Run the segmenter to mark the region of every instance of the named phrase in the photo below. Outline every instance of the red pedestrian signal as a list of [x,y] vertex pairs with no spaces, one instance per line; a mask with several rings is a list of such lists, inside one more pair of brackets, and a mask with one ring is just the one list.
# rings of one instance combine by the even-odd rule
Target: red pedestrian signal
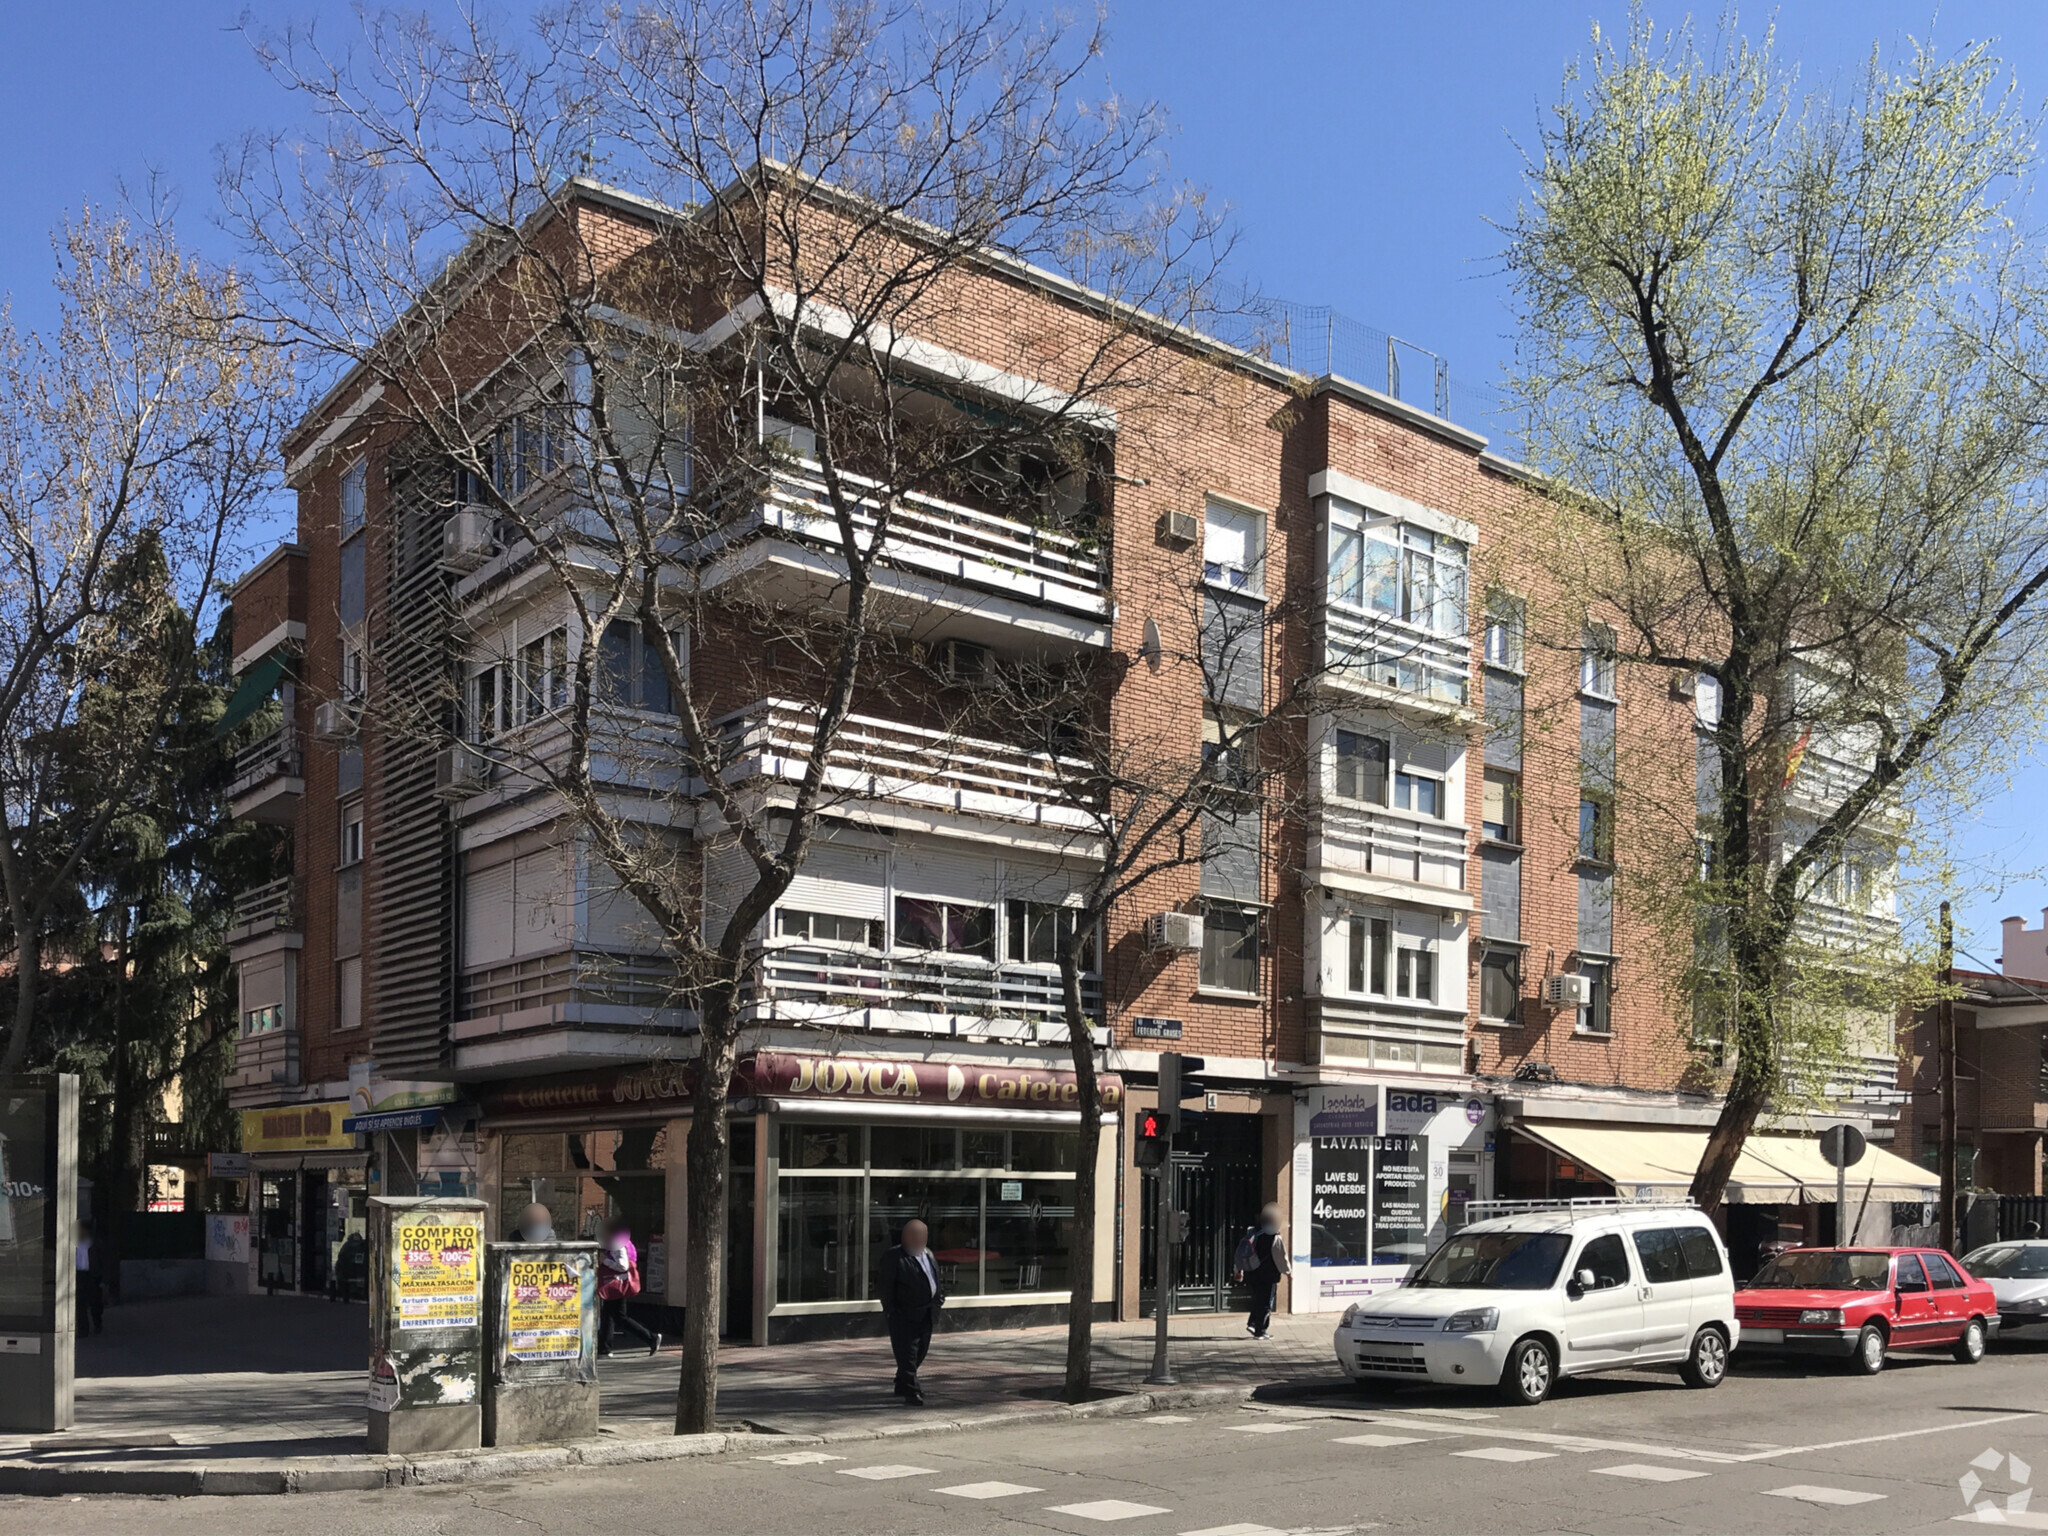
[[1136,1162],[1140,1168],[1156,1168],[1166,1161],[1171,1139],[1172,1130],[1170,1118],[1158,1109],[1140,1111],[1137,1120]]

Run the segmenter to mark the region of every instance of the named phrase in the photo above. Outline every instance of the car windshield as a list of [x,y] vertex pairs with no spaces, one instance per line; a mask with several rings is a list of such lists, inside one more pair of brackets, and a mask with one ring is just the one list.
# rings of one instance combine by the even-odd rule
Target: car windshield
[[2048,1279],[2048,1244],[2003,1244],[1989,1246],[1972,1251],[1962,1261],[1964,1268],[1973,1276],[1992,1279]]
[[1568,1235],[1553,1233],[1495,1232],[1454,1235],[1432,1255],[1409,1284],[1421,1288],[1476,1288],[1542,1291],[1555,1283],[1569,1246]]
[[1875,1252],[1847,1252],[1828,1250],[1792,1250],[1778,1256],[1757,1273],[1751,1285],[1761,1289],[1885,1290],[1889,1282],[1889,1255]]

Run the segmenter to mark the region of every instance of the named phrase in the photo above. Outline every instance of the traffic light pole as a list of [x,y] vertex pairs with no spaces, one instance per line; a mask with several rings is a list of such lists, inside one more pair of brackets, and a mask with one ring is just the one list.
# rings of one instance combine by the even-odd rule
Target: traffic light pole
[[1178,1119],[1180,1096],[1180,1055],[1162,1052],[1159,1058],[1159,1110],[1168,1138],[1167,1153],[1155,1170],[1155,1346],[1151,1372],[1145,1379],[1147,1385],[1164,1386],[1176,1384],[1169,1362],[1170,1318],[1176,1289],[1177,1223],[1173,1199],[1171,1132]]

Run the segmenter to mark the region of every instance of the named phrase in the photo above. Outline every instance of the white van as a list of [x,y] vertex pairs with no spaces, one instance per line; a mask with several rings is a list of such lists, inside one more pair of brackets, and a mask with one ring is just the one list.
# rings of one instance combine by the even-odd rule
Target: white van
[[1401,1381],[1496,1387],[1509,1402],[1531,1406],[1544,1400],[1559,1377],[1672,1362],[1692,1387],[1711,1388],[1721,1383],[1738,1336],[1732,1277],[1723,1246],[1707,1217],[1689,1206],[1580,1201],[1568,1205],[1493,1201],[1486,1209],[1509,1213],[1476,1221],[1451,1236],[1405,1284],[1350,1306],[1335,1334],[1336,1358],[1347,1377],[1360,1384]]

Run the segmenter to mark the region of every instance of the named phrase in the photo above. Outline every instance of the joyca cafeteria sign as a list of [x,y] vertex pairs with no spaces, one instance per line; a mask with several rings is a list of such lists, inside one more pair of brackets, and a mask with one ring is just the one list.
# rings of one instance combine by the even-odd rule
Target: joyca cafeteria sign
[[[802,1056],[764,1052],[753,1061],[752,1079],[756,1092],[780,1098],[876,1099],[993,1108],[1078,1109],[1081,1093],[1074,1073],[1032,1068],[1015,1068],[900,1060]],[[1115,1074],[1097,1075],[1098,1101],[1105,1110],[1115,1110],[1122,1102],[1123,1084]]]

